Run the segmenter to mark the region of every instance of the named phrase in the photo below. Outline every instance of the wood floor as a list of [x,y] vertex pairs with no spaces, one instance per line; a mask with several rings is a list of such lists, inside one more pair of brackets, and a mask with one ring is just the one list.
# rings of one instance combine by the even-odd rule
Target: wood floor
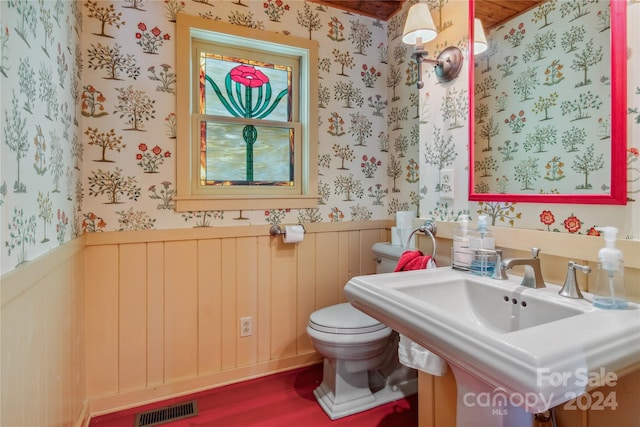
[[331,421],[317,403],[313,395],[313,390],[320,384],[322,376],[322,365],[316,365],[311,367],[299,369],[258,379],[227,386],[176,399],[95,418],[90,422],[90,427],[133,427],[136,413],[192,400],[197,400],[198,410],[197,416],[162,424],[167,427],[303,427],[418,427],[417,395],[381,406],[362,413]]

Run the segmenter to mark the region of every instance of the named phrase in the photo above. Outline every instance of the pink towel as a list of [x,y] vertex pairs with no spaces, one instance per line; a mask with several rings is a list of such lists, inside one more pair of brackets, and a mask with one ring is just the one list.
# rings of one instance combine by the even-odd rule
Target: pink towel
[[401,256],[396,267],[395,266],[394,272],[416,270],[422,269],[426,269],[430,260],[431,260],[431,256],[427,255],[423,255],[422,251],[416,250],[414,251],[405,251]]

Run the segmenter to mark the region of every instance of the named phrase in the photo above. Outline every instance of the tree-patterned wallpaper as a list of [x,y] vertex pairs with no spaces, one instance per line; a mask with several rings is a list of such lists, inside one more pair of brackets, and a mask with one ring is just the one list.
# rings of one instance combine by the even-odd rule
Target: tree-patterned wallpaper
[[11,0],[0,2],[0,89],[1,95],[0,120],[2,124],[0,157],[1,163],[0,190],[0,231],[2,250],[1,269],[3,273],[79,235],[81,231],[76,219],[80,208],[81,179],[83,142],[80,133],[80,117],[77,112],[81,83],[80,37],[82,33],[82,6],[80,2]]
[[[13,89],[12,95],[3,98],[2,111],[13,124],[11,133],[5,132],[3,146],[3,230],[11,229],[16,238],[3,234],[3,271],[14,267],[56,246],[42,238],[59,206],[67,224],[65,241],[84,232],[120,231],[253,224],[334,221],[358,221],[393,217],[396,210],[417,209],[419,200],[416,68],[408,59],[408,48],[399,42],[391,49],[387,40],[397,38],[403,27],[406,11],[385,22],[304,1],[135,0],[117,1],[19,1],[3,2],[3,23],[23,22],[32,34],[33,46],[27,43],[10,23],[3,35],[3,94]],[[317,209],[250,211],[213,211],[178,213],[174,212],[176,127],[175,20],[179,12],[237,25],[317,40],[319,44],[318,186],[319,204]],[[39,25],[29,25],[43,20],[57,9],[62,17],[74,16],[77,21],[74,41],[65,32],[69,25],[61,25],[60,34],[52,36]],[[73,56],[73,72],[62,70],[56,60],[43,57],[41,51],[59,41]],[[32,64],[40,68],[41,96],[36,96],[37,85],[31,84]],[[35,191],[51,187],[49,193],[66,192],[59,201]],[[5,168],[9,154],[22,161]],[[54,69],[60,75],[50,79],[43,67]],[[33,104],[41,113],[35,116],[26,109]],[[23,158],[37,158],[32,169]],[[18,209],[5,217],[8,206]],[[57,128],[55,137],[45,126]],[[66,96],[68,106],[59,105]]]
[[[85,3],[84,87],[91,102],[83,103],[82,110],[86,148],[83,215],[87,222],[101,221],[99,231],[251,224],[332,221],[355,221],[386,218],[397,210],[411,208],[408,192],[417,187],[417,181],[405,177],[410,158],[409,141],[410,120],[407,113],[408,67],[405,55],[389,56],[387,46],[387,23],[307,2],[275,0],[271,1],[241,1],[89,2]],[[179,12],[252,28],[319,40],[319,150],[319,205],[317,209],[225,212],[217,211],[176,213],[171,199],[175,191],[175,59],[174,20]],[[388,111],[397,112],[392,131],[388,124]],[[398,160],[387,163],[388,152],[397,153]],[[398,71],[392,76],[386,74],[389,62]],[[399,15],[394,22],[404,22]]]
[[[438,84],[428,67],[424,72],[425,88],[416,90],[417,69],[400,37],[408,9],[415,0],[408,0],[399,13],[386,22],[299,0],[123,0],[119,1],[13,0],[0,2],[0,139],[0,215],[1,273],[5,273],[86,232],[142,230],[252,224],[391,219],[396,210],[419,209],[419,216],[454,221],[460,212],[489,212],[497,225],[586,233],[592,225],[612,224],[622,229],[621,237],[638,237],[640,214],[636,200],[640,188],[638,164],[640,89],[639,65],[632,51],[640,46],[638,29],[629,24],[630,67],[629,80],[629,203],[626,207],[467,202],[468,137],[467,2],[449,0],[433,2],[432,13],[441,33],[427,48],[433,55],[451,44],[462,48],[466,62],[459,78],[447,85]],[[175,16],[180,12],[243,26],[318,40],[319,44],[318,208],[298,210],[174,212],[176,131]],[[629,22],[639,22],[640,7],[629,5]]]

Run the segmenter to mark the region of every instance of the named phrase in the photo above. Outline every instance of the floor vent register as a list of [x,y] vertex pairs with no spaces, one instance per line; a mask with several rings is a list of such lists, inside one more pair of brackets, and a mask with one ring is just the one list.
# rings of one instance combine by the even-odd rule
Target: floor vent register
[[197,401],[193,400],[193,401],[186,402],[147,411],[136,414],[135,427],[150,427],[168,423],[181,419],[192,417],[197,415]]

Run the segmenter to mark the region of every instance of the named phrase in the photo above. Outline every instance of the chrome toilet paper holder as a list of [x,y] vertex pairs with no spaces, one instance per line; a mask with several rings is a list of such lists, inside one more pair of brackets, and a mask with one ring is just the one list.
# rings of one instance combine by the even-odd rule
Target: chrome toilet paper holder
[[[281,236],[285,236],[286,235],[286,231],[281,228],[279,224],[275,224],[271,226],[269,230],[269,234],[273,237]],[[306,234],[306,230],[302,224],[296,224],[299,225],[303,228],[304,233]]]

